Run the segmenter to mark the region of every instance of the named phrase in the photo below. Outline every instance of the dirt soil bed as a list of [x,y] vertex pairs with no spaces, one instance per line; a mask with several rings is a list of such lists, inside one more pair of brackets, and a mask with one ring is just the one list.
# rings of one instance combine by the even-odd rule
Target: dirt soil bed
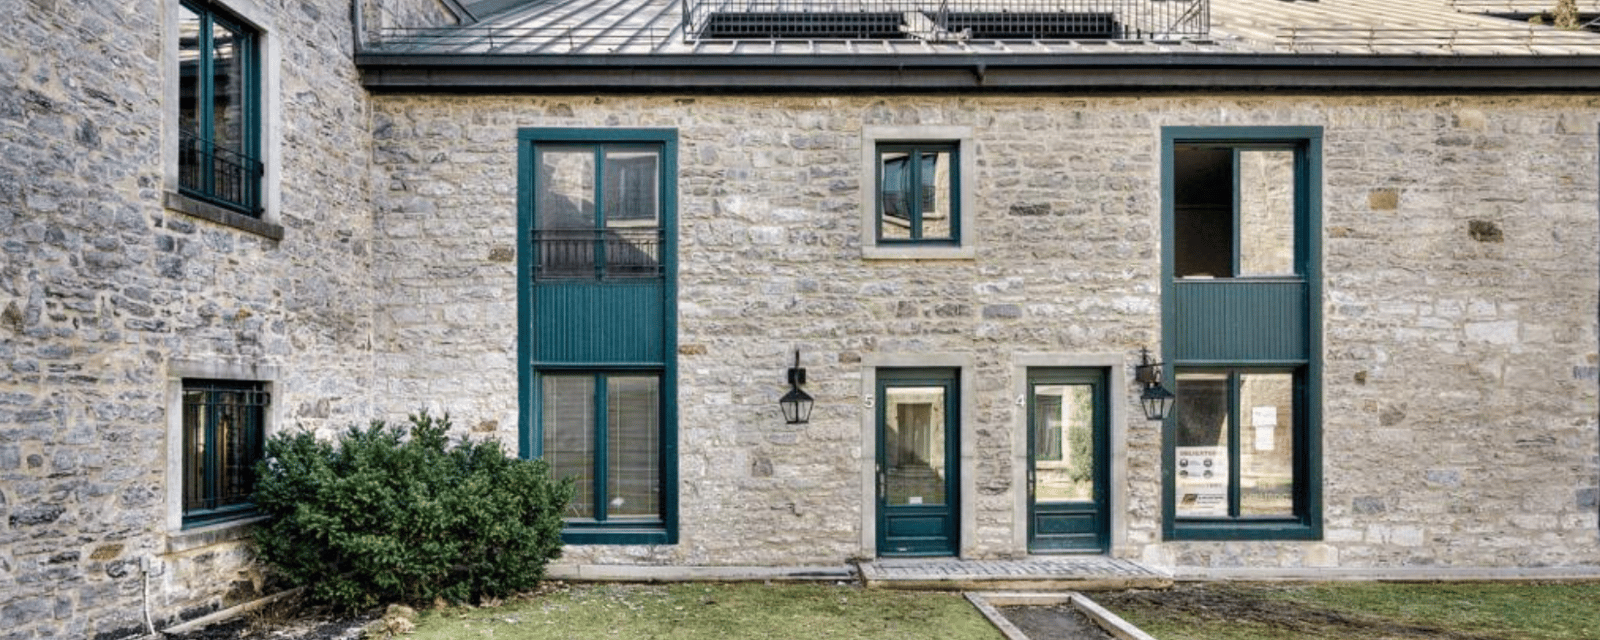
[[[1092,597],[1099,604],[1130,621],[1156,619],[1185,619],[1197,626],[1224,625],[1243,631],[1242,637],[1326,640],[1360,638],[1366,640],[1506,640],[1504,635],[1481,635],[1448,630],[1426,625],[1410,624],[1378,616],[1318,607],[1302,602],[1287,602],[1278,592],[1294,587],[1263,584],[1212,583],[1208,584],[1180,584],[1165,590],[1137,590],[1095,593]],[[1140,627],[1147,632],[1152,631],[1147,624]]]
[[1005,618],[1024,632],[1030,640],[1114,640],[1110,635],[1069,604],[1045,606],[1010,606],[997,608]]

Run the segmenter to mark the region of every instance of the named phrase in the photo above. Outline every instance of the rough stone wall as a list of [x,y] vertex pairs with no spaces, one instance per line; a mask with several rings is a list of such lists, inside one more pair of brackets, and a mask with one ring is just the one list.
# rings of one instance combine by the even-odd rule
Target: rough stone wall
[[177,146],[177,131],[165,124],[163,57],[171,33],[162,16],[173,0],[102,3],[6,0],[0,6],[9,26],[0,31],[0,302],[0,638],[121,638],[143,631],[146,607],[157,628],[258,596],[267,586],[238,530],[199,535],[168,530],[168,453],[167,387],[176,361],[276,367],[284,374],[273,387],[278,429],[340,425],[366,420],[370,377],[368,110],[352,64],[348,3],[337,0],[296,0],[265,9],[280,51],[281,198],[277,216],[286,233],[278,242],[164,208],[162,150]]
[[[1167,125],[1307,125],[1324,127],[1324,439],[1324,542],[1161,543],[1159,435],[1128,402],[1127,536],[1117,553],[1167,565],[1393,567],[1600,564],[1596,532],[1596,306],[1597,300],[1596,135],[1595,100],[1578,97],[1294,97],[1070,98],[1048,97],[577,97],[384,96],[375,100],[374,142],[380,403],[392,414],[435,401],[511,443],[516,436],[516,135],[518,126],[678,128],[679,364],[681,544],[670,547],[568,547],[567,562],[790,564],[843,561],[861,551],[861,361],[874,353],[964,353],[976,357],[974,473],[976,537],[961,544],[968,557],[1014,556],[1012,496],[1013,355],[1026,352],[1127,353],[1159,343],[1159,130]],[[976,131],[978,244],[976,260],[866,261],[860,255],[861,130],[870,125],[969,125]],[[785,426],[774,407],[795,347],[801,349],[818,405],[809,426]]]

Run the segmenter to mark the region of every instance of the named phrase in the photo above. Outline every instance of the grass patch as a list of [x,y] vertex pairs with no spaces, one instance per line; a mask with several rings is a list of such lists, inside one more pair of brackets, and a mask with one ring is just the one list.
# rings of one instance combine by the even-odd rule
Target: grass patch
[[1001,640],[1002,636],[960,594],[859,589],[855,587],[811,584],[716,584],[692,583],[663,585],[605,584],[576,585],[532,598],[509,601],[501,606],[471,609],[454,608],[424,613],[412,640],[487,638],[505,640],[626,638],[630,639],[729,640],[739,638],[812,639],[884,639],[935,638],[957,640]]
[[1216,583],[1179,586],[1169,591],[1137,591],[1094,595],[1095,600],[1161,640],[1328,640],[1348,638],[1458,640],[1594,640],[1600,636],[1600,583],[1359,583],[1259,584]]

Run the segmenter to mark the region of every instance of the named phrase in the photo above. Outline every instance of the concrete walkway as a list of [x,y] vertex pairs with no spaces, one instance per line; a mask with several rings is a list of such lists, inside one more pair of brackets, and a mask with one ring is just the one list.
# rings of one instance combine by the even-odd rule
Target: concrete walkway
[[971,590],[1104,590],[1134,588],[1162,588],[1172,585],[1173,579],[1170,574],[1134,561],[1100,556],[1060,556],[1056,557],[1034,557],[1016,560],[964,560],[948,558],[928,559],[880,559],[860,564],[860,571],[864,584],[869,587],[908,589]]

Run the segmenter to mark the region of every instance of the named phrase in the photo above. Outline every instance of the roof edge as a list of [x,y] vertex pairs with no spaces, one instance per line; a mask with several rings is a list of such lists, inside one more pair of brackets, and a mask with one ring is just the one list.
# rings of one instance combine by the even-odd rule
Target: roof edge
[[620,55],[438,55],[367,53],[355,57],[365,87],[377,91],[475,91],[668,90],[771,91],[1058,90],[1062,89],[1164,91],[1271,89],[1454,91],[1536,90],[1553,91],[1600,91],[1600,55],[1550,56],[1525,55],[1479,56],[1188,53],[1151,55],[1143,54],[793,56],[771,55],[710,56],[687,54]]

